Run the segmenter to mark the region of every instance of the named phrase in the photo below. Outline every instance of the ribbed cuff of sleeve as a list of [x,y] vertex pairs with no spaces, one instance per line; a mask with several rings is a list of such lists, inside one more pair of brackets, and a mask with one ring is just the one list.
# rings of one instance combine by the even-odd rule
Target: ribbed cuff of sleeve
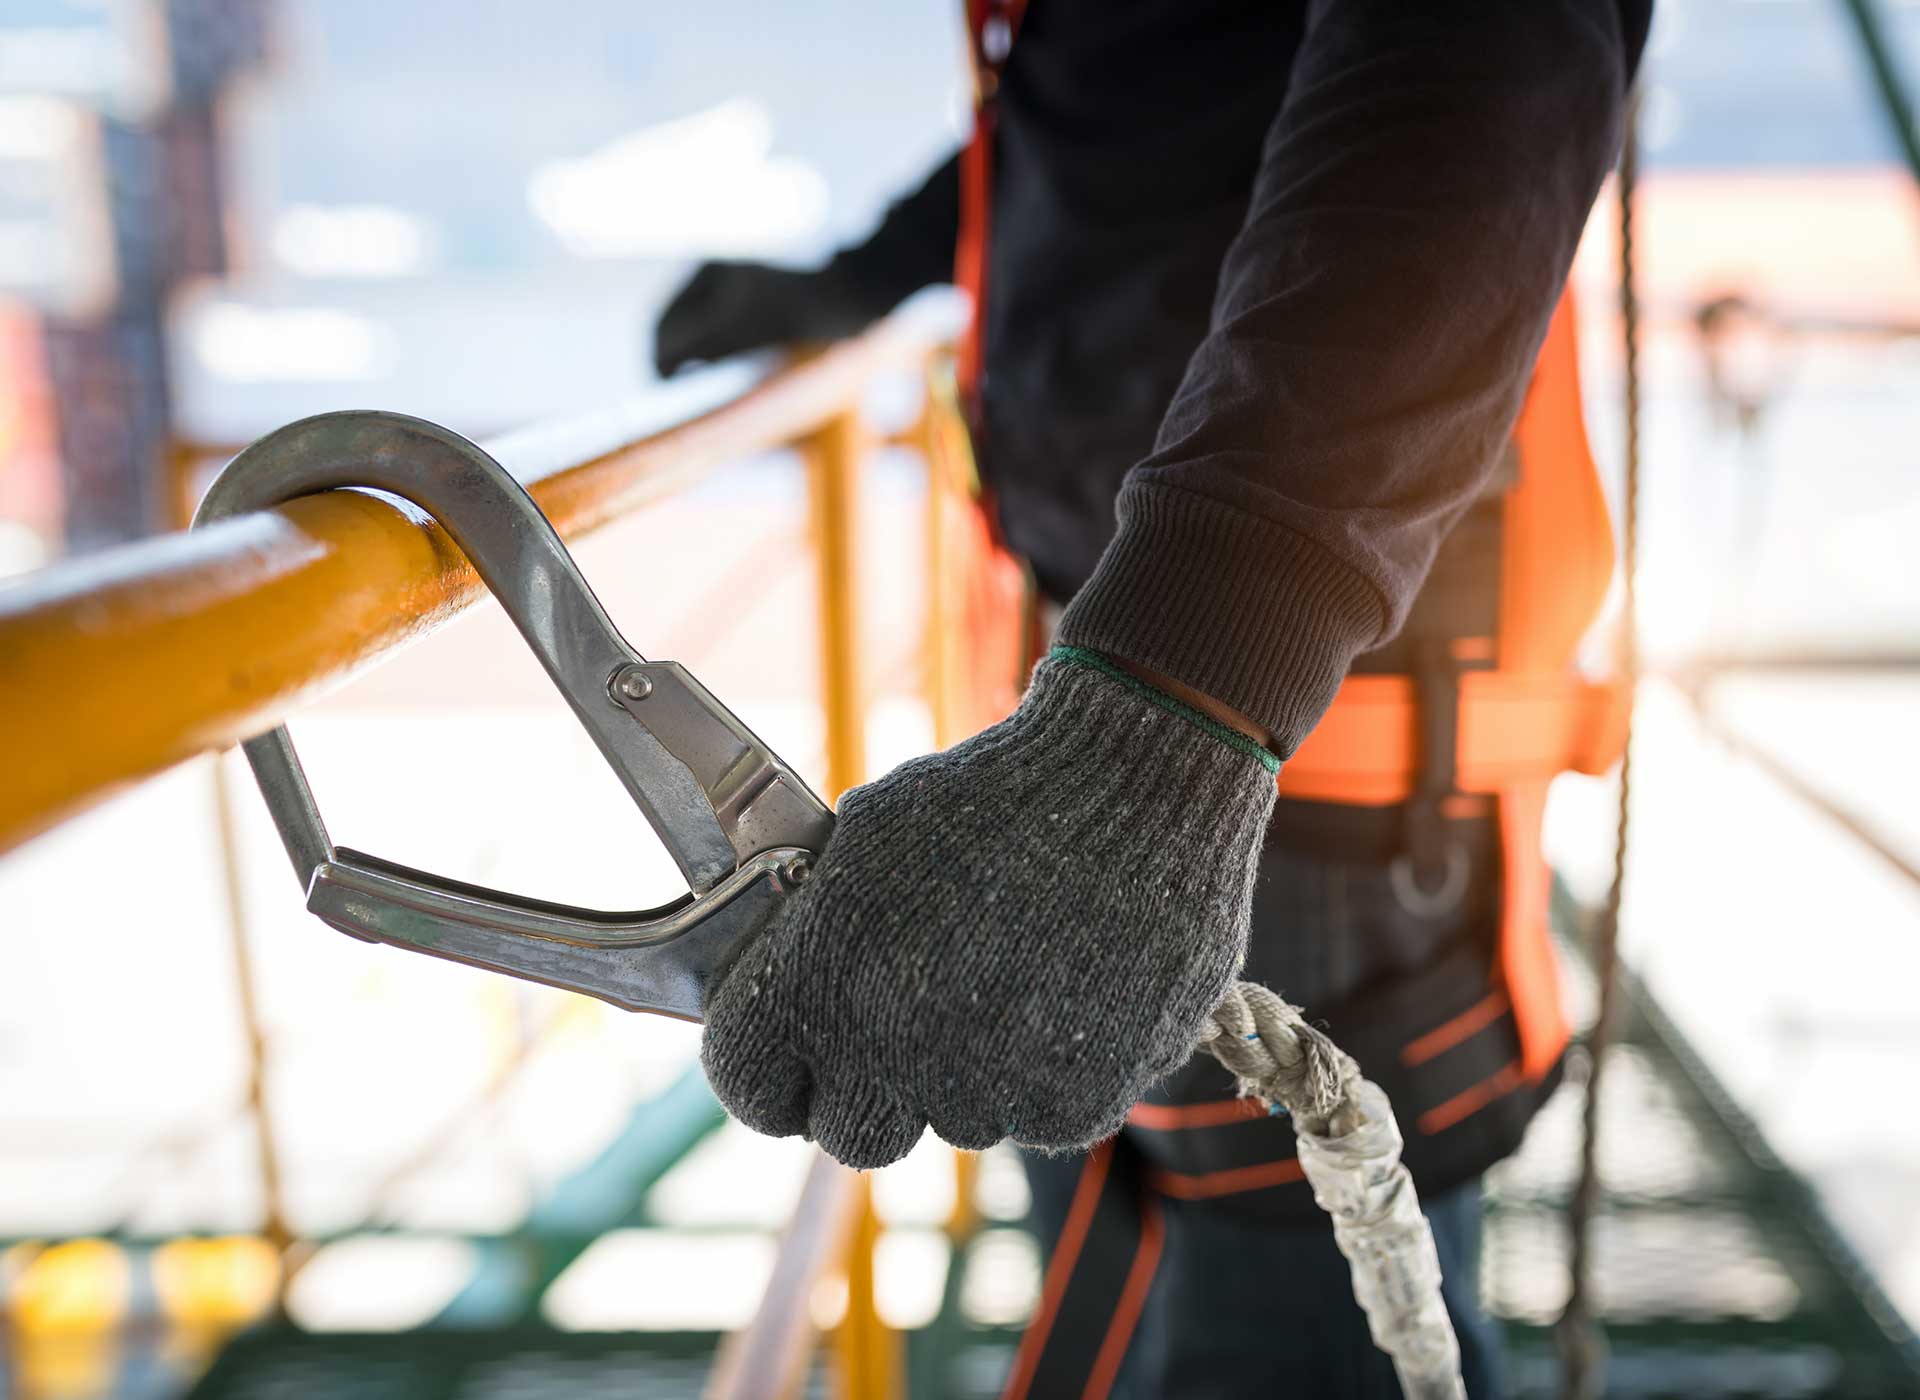
[[1239,711],[1269,730],[1282,757],[1289,756],[1326,711],[1354,656],[1377,639],[1385,619],[1381,598],[1371,583],[1309,539],[1284,526],[1178,487],[1134,486],[1122,492],[1119,529],[1088,583],[1075,596],[1059,622],[1056,643],[1122,658],[1177,680]]

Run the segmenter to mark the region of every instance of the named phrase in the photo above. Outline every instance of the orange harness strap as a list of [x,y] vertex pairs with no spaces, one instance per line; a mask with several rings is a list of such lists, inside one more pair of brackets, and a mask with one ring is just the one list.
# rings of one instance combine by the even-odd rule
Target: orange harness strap
[[[1519,459],[1519,481],[1505,496],[1499,632],[1490,649],[1497,668],[1460,673],[1455,789],[1498,797],[1504,863],[1503,916],[1497,970],[1514,1009],[1525,1076],[1535,1080],[1552,1069],[1568,1039],[1547,915],[1550,875],[1541,849],[1540,826],[1548,785],[1558,772],[1604,773],[1621,754],[1632,695],[1623,682],[1588,679],[1571,669],[1575,648],[1603,604],[1615,565],[1611,525],[1586,438],[1581,410],[1574,312],[1568,295],[1554,314],[1514,436]],[[1400,803],[1415,795],[1421,773],[1420,711],[1410,676],[1358,675],[1345,680],[1327,714],[1277,779],[1283,798],[1370,806]],[[1486,656],[1488,639],[1460,638],[1453,649],[1462,660]]]
[[[1570,668],[1574,650],[1602,605],[1614,570],[1612,531],[1585,436],[1580,407],[1575,328],[1570,298],[1556,309],[1514,437],[1519,457],[1519,482],[1505,495],[1499,631],[1496,638],[1455,638],[1451,646],[1459,660],[1494,659],[1496,669],[1461,672],[1455,786],[1461,792],[1490,793],[1566,771],[1602,774],[1620,756],[1629,697],[1621,682],[1585,678]],[[1398,803],[1415,795],[1421,767],[1419,709],[1414,680],[1400,675],[1352,675],[1342,685],[1330,710],[1285,766],[1278,781],[1283,797],[1358,805]]]
[[1026,0],[966,0],[965,8],[975,86],[974,128],[960,161],[960,221],[956,257],[955,282],[972,300],[972,313],[961,339],[957,361],[957,375],[964,407],[970,415],[977,415],[983,368],[993,160],[999,78],[1026,9]]
[[[961,636],[956,647],[968,682],[950,719],[967,734],[1002,719],[1017,705],[1035,657],[1029,653],[1040,636],[1032,618],[1036,604],[1025,567],[1005,547],[989,490],[981,480],[968,433],[945,432],[938,443],[944,477],[932,517],[959,605]],[[994,156],[999,79],[1026,11],[1027,0],[964,0],[975,92],[974,127],[960,160],[960,216],[954,281],[969,297],[973,306],[956,351],[954,380],[961,414],[971,435],[983,432],[982,391]]]
[[[1491,671],[1465,671],[1460,677],[1459,743],[1455,788],[1462,793],[1499,794],[1516,784],[1566,771],[1601,775],[1618,756],[1623,736],[1628,696],[1621,684],[1568,674]],[[1414,796],[1420,773],[1419,711],[1414,681],[1401,675],[1359,675],[1345,680],[1331,709],[1282,770],[1279,782],[1282,797],[1306,801],[1374,805],[1398,804]]]
[[[1520,478],[1505,496],[1498,636],[1453,640],[1460,661],[1494,660],[1494,668],[1460,672],[1453,790],[1498,798],[1504,861],[1503,919],[1496,972],[1514,1009],[1525,1076],[1537,1080],[1554,1066],[1568,1039],[1547,917],[1550,876],[1540,847],[1540,823],[1550,779],[1562,771],[1603,774],[1621,754],[1631,696],[1624,684],[1584,678],[1571,669],[1574,649],[1603,604],[1615,565],[1612,530],[1583,426],[1573,306],[1568,293],[1554,313],[1514,435]],[[1327,715],[1282,770],[1278,782],[1282,797],[1328,803],[1390,806],[1415,796],[1422,778],[1421,710],[1411,676],[1358,675],[1347,678]],[[982,368],[998,79],[1024,15],[1025,0],[965,0],[976,87],[976,124],[961,163],[961,219],[955,281],[973,296],[974,312],[960,348],[956,375],[962,406],[977,429]],[[1007,620],[1020,591],[1014,566],[983,507],[954,552],[970,560],[968,632],[977,659],[1008,650]],[[1014,698],[992,665],[974,667],[982,718],[988,722]]]

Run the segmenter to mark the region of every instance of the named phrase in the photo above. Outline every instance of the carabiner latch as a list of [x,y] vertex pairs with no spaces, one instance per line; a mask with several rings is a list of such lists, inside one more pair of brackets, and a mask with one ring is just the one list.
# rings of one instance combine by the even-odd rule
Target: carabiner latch
[[403,497],[435,517],[495,595],[687,879],[690,894],[659,909],[616,914],[555,904],[471,886],[332,845],[285,726],[242,744],[314,914],[341,932],[588,994],[625,1008],[698,1020],[708,981],[766,922],[810,870],[832,831],[833,814],[791,769],[678,663],[647,661],[620,636],[550,523],[520,484],[483,449],[447,429],[404,415],[353,410],[304,419],[258,440],[229,462],[198,507],[196,528],[327,488],[370,487]]

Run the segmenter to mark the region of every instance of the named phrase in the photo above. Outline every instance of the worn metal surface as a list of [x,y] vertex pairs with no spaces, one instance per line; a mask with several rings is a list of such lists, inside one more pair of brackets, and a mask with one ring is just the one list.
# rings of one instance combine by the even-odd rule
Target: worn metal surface
[[711,973],[774,912],[831,833],[832,814],[793,772],[677,663],[649,663],[620,635],[553,529],[523,488],[485,451],[446,429],[402,415],[355,411],[313,417],[272,433],[237,456],[210,489],[196,517],[196,529],[300,496],[350,486],[379,488],[425,510],[448,532],[510,617],[623,786],[647,816],[690,885],[692,896],[658,910],[621,916],[571,909],[454,882],[332,846],[285,727],[251,738],[243,746],[308,899],[309,910],[349,934],[597,996],[623,1008],[697,1018]]

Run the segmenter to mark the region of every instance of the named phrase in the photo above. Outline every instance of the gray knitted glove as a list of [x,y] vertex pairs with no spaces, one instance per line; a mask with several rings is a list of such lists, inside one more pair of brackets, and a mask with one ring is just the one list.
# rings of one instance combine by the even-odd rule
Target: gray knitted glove
[[842,799],[836,830],[813,877],[710,991],[702,1059],[716,1095],[741,1122],[771,1136],[806,1134],[848,1166],[876,1169],[907,1154],[928,1124],[954,1146],[980,1150],[1004,1138],[1054,1150],[1083,1146],[1115,1132],[1143,1092],[1186,1060],[1244,960],[1257,856],[1274,800],[1278,760],[1256,744],[1091,654],[1060,647],[1036,669],[1028,694],[1012,717],[943,753],[914,759]]

